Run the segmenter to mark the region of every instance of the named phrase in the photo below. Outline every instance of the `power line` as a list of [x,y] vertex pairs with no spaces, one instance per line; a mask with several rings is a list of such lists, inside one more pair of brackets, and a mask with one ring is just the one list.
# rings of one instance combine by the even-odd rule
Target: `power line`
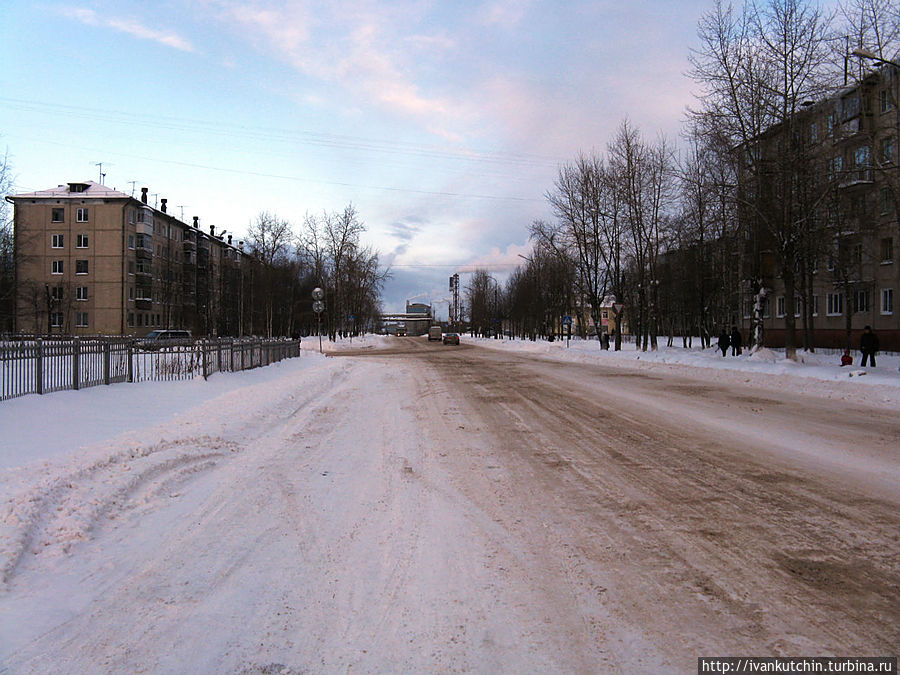
[[[213,171],[238,175],[251,176],[351,188],[424,195],[427,196],[485,200],[544,203],[544,199],[524,197],[446,191],[435,191],[389,186],[369,185],[271,173],[206,165],[198,163],[167,159],[163,160],[150,157],[106,150],[105,153],[136,160],[155,162],[161,164]],[[23,137],[16,137],[29,142],[39,142],[68,148],[79,147],[86,151],[96,152],[96,149],[40,139],[31,139]],[[7,136],[11,138],[16,136]]]
[[484,152],[391,140],[385,140],[310,131],[236,125],[185,118],[146,115],[112,110],[0,97],[0,101],[11,108],[30,112],[103,122],[132,125],[192,133],[201,132],[229,137],[238,136],[243,139],[264,140],[280,143],[288,141],[335,149],[344,149],[401,155],[493,164],[556,167],[564,161],[560,158],[532,153]]

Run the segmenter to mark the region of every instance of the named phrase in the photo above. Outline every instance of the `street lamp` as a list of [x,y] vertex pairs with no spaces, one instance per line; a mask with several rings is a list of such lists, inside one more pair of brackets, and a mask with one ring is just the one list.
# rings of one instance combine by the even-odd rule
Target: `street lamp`
[[863,48],[855,48],[851,53],[855,56],[875,61],[881,63],[898,67],[900,67],[900,63],[894,61],[883,59],[871,51]]

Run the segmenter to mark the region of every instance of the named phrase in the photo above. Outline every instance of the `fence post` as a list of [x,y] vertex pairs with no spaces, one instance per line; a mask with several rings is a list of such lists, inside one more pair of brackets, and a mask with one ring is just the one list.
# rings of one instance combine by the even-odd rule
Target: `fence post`
[[110,385],[110,370],[111,350],[110,339],[108,336],[105,340],[103,347],[104,359],[104,385]]
[[203,340],[200,344],[201,344],[201,350],[202,372],[204,380],[208,380],[208,348],[207,341]]
[[132,383],[134,382],[133,362],[134,346],[134,340],[129,340],[127,344],[127,382]]
[[39,337],[36,341],[36,357],[35,380],[35,387],[36,391],[39,395],[43,395],[43,340]]
[[72,357],[73,367],[73,377],[72,381],[74,390],[79,390],[80,378],[80,338],[75,337],[73,340],[72,352],[73,358]]

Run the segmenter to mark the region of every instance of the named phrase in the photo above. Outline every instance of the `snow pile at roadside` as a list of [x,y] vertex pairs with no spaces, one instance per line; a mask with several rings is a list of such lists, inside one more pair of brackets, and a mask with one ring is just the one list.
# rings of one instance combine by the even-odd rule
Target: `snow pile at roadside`
[[[335,341],[331,341],[324,335],[321,339],[321,349],[323,353],[348,350],[371,349],[385,349],[397,345],[397,337],[388,335],[366,334],[365,335],[349,338],[340,338]],[[320,337],[314,335],[302,339],[301,349],[318,352],[320,348]]]
[[691,368],[695,377],[751,382],[763,385],[788,386],[797,391],[820,393],[826,381],[832,383],[828,388],[829,396],[850,398],[865,393],[871,401],[900,405],[900,356],[893,354],[878,354],[876,368],[857,366],[861,355],[854,353],[854,366],[840,367],[838,354],[799,352],[796,361],[786,359],[782,353],[767,348],[751,354],[746,350],[739,356],[723,356],[715,346],[705,349],[697,347],[686,349],[680,346],[667,347],[663,338],[657,351],[643,352],[628,343],[620,352],[601,350],[597,341],[576,339],[555,341],[505,340],[464,337],[465,341],[489,348],[518,353],[534,354],[547,358],[624,367],[657,368],[677,366]]

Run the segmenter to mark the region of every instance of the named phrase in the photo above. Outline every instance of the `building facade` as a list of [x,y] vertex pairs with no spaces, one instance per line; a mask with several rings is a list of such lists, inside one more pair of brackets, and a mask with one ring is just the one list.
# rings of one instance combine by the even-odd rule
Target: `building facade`
[[[900,309],[896,305],[900,284],[898,197],[900,193],[898,93],[900,89],[900,68],[888,64],[867,74],[863,79],[822,101],[809,105],[791,120],[792,128],[778,127],[770,130],[751,148],[742,151],[755,153],[752,172],[744,163],[744,203],[754,204],[744,211],[742,227],[746,242],[745,252],[743,325],[749,329],[756,295],[755,280],[761,281],[767,292],[762,309],[766,345],[778,347],[785,345],[787,313],[794,315],[796,344],[840,348],[847,346],[856,347],[864,326],[871,326],[879,336],[882,349],[900,350]],[[780,237],[758,226],[759,213],[769,206],[789,214],[791,230]],[[793,300],[784,278],[789,272],[792,276]]]
[[234,246],[211,226],[208,233],[200,230],[198,217],[189,225],[168,213],[165,198],[157,209],[147,204],[147,187],[138,199],[91,181],[64,184],[56,188],[8,197],[14,206],[16,285],[16,331],[24,334],[143,335],[156,328],[189,329],[196,335],[242,335],[244,308],[244,281],[248,260],[241,246]]

